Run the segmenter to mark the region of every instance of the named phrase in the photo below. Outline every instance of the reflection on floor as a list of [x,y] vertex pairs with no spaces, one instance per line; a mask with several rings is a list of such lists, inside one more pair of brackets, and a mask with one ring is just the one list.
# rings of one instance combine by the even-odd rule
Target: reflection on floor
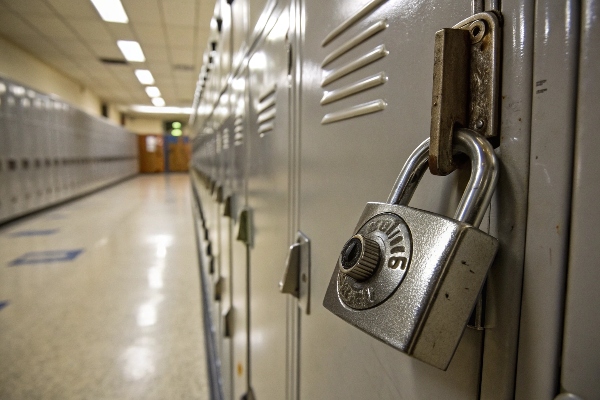
[[0,399],[208,399],[201,317],[198,270],[191,213],[191,196],[189,178],[185,173],[138,177],[79,200],[0,228]]

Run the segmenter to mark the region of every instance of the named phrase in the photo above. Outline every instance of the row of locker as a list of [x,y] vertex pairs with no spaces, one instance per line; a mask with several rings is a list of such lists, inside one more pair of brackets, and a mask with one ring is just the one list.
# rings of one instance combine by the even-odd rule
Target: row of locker
[[90,115],[56,98],[43,94],[12,81],[0,77],[0,188],[0,222],[4,222],[37,210],[113,183],[137,173],[137,147],[134,135],[115,125]]
[[[255,1],[217,1],[211,41],[207,47],[194,102],[191,176],[195,195],[195,213],[213,399],[335,399],[342,398],[423,399],[598,398],[600,363],[597,334],[581,327],[600,320],[592,316],[600,298],[584,288],[599,275],[586,262],[598,255],[589,241],[598,213],[579,216],[597,200],[598,188],[592,177],[598,157],[581,151],[599,143],[589,132],[597,121],[596,115],[579,111],[597,103],[596,43],[598,6],[597,1],[571,2],[505,0],[444,2],[365,0],[318,2],[297,0]],[[478,306],[479,324],[465,330],[446,372],[416,360],[343,321],[322,306],[342,246],[351,237],[366,202],[385,200],[406,158],[430,133],[435,32],[471,17],[478,21],[497,17],[502,43],[498,157],[500,174],[497,189],[480,229],[499,239],[500,247]],[[409,205],[451,218],[469,178],[469,169],[461,169],[445,178],[425,174]],[[296,288],[287,289],[285,278],[294,269]],[[485,35],[490,26],[484,22],[470,32]],[[476,130],[490,120],[469,127]],[[390,326],[375,319],[369,323]]]

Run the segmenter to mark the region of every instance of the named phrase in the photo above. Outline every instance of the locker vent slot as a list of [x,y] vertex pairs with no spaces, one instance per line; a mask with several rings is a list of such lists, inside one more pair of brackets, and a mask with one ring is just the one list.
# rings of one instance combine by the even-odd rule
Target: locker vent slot
[[387,105],[388,104],[384,101],[380,99],[355,106],[335,112],[327,114],[324,116],[321,122],[323,124],[327,124],[352,118],[384,110]]
[[352,95],[383,84],[387,81],[387,75],[383,72],[379,73],[338,89],[330,91],[325,91],[320,103],[323,105],[331,103]]
[[225,128],[222,133],[222,146],[223,150],[228,150],[230,146],[230,142],[229,129],[227,128]]
[[265,93],[259,97],[259,103],[257,109],[257,118],[258,132],[260,137],[264,136],[266,132],[272,131],[274,128],[274,122],[276,115],[276,84]]
[[345,31],[353,25],[362,18],[370,13],[380,5],[388,0],[372,0],[347,19],[341,24],[328,34],[322,42],[322,46],[324,47],[328,44],[334,39]]
[[326,56],[321,65],[323,67],[324,67],[336,59],[340,57],[361,43],[378,33],[386,29],[388,25],[386,20],[380,20],[362,32],[352,38],[346,42]]
[[384,45],[380,45],[368,53],[328,73],[323,80],[321,86],[323,87],[334,82],[342,77],[347,75],[384,57],[389,54]]
[[234,123],[234,146],[238,146],[242,145],[244,140],[243,125],[243,115],[236,115],[236,117]]
[[[322,89],[345,77],[349,77],[350,84],[346,78],[343,84],[324,91],[320,104],[328,107],[328,105],[380,86],[386,83],[388,79],[385,70],[370,76],[355,76],[355,73],[383,58],[389,54],[385,44],[381,43],[365,54],[354,55],[349,61],[338,62],[329,69],[325,68],[350,53],[363,43],[376,36],[389,27],[387,19],[380,19],[369,23],[367,27],[351,34],[347,32],[347,39],[331,51],[323,60],[321,64],[323,77],[321,84]],[[358,105],[345,105],[343,109],[328,113],[320,120],[323,125],[384,110],[387,104],[382,98],[369,101],[363,97]],[[362,19],[370,15],[387,0],[371,0],[328,34],[321,43],[324,48],[335,39],[342,36]]]

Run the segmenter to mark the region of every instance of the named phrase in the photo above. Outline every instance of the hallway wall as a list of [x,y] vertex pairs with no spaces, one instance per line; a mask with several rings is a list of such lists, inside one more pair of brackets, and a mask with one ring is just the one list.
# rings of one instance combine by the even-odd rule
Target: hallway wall
[[[38,91],[58,96],[67,102],[94,116],[100,116],[101,105],[102,101],[96,94],[83,85],[66,76],[6,39],[0,36],[0,72],[0,76],[25,84]],[[114,106],[109,105],[109,120],[119,124],[119,114]]]

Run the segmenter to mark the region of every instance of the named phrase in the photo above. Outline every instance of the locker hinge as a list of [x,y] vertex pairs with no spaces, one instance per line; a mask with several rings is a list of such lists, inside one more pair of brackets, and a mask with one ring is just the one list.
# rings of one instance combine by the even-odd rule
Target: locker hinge
[[501,32],[500,16],[495,12],[482,12],[471,16],[452,27],[435,32],[433,87],[431,117],[429,167],[431,173],[437,175],[447,175],[455,170],[457,161],[453,156],[452,137],[458,128],[469,128],[487,138],[495,148],[499,145],[499,128]]
[[238,225],[238,231],[237,240],[244,242],[246,245],[251,246],[252,242],[252,234],[253,230],[252,223],[252,210],[247,208],[241,211],[239,215],[237,223]]
[[310,254],[310,241],[308,237],[298,230],[295,243],[290,246],[282,279],[279,284],[280,292],[290,294],[298,298],[298,304],[308,315],[310,312]]

